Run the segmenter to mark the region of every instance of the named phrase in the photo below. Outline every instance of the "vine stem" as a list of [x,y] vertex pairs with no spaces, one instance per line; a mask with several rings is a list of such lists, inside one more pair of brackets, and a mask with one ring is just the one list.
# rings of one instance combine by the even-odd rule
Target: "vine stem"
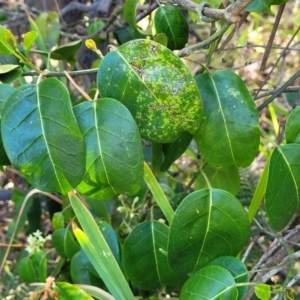
[[173,218],[174,214],[174,212],[169,202],[162,189],[158,183],[150,168],[146,162],[144,162],[144,179],[148,187],[152,193],[157,203],[162,211],[168,222],[170,224]]

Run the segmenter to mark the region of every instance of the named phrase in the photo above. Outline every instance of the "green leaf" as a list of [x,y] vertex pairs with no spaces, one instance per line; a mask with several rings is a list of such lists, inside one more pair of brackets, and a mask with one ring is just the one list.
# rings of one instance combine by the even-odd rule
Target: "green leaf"
[[149,40],[134,40],[119,47],[117,51],[113,51],[107,54],[101,63],[99,68],[97,81],[100,94],[104,97],[110,97],[121,101],[129,110],[135,119],[143,138],[160,143],[168,143],[173,141],[179,137],[183,131],[187,131],[193,134],[199,127],[202,121],[202,102],[194,80],[192,75],[183,62],[168,49],[159,44]]
[[119,247],[118,240],[115,230],[113,228],[108,222],[104,221],[99,221],[98,225],[100,230],[103,235],[113,254],[117,262],[120,263],[120,251]]
[[19,88],[10,96],[5,105],[3,110],[1,127],[4,146],[11,162],[25,177],[32,185],[41,190],[51,192],[57,192],[66,193],[76,187],[82,179],[84,173],[85,163],[84,165],[85,155],[84,142],[71,107],[70,97],[68,92],[64,85],[58,80],[53,78],[43,80],[39,85],[25,85]]
[[163,146],[163,150],[165,157],[160,169],[163,172],[167,171],[174,161],[178,159],[184,152],[188,147],[192,141],[193,137],[189,132],[183,132],[178,139],[177,139],[171,143],[165,144]]
[[55,229],[64,228],[64,217],[62,212],[58,212],[54,213],[52,220],[52,227]]
[[15,36],[11,33],[12,32],[4,27],[5,26],[0,25],[0,53],[3,54],[7,55],[8,54],[15,53],[15,49],[17,48],[17,44]]
[[101,280],[96,276],[92,273],[90,269],[91,265],[87,257],[84,253],[83,251],[79,251],[72,257],[70,265],[70,273],[73,283],[78,284],[86,284],[95,286],[99,286],[101,282]]
[[[247,283],[249,280],[249,276],[247,268],[241,261],[234,257],[230,256],[222,256],[210,262],[209,265],[215,265],[220,266],[226,269],[230,272],[233,277],[235,281],[235,283]],[[247,286],[242,286],[237,288],[238,290],[238,296],[237,300],[242,300],[246,293],[248,288]]]
[[[16,89],[6,84],[0,84],[0,117],[2,114],[3,108],[6,102],[9,97],[13,92]],[[0,132],[0,165],[9,165],[11,164],[4,148],[1,131]],[[0,127],[1,129],[1,125]]]
[[21,69],[20,65],[0,65],[0,82],[5,83],[12,83],[22,75],[22,67]]
[[165,33],[167,37],[168,41],[167,47],[172,50],[184,48],[188,41],[189,31],[189,27],[187,22],[178,8],[170,5],[162,6],[157,9],[155,13],[154,19],[154,23],[155,29],[157,34],[161,33]]
[[[92,20],[87,29],[88,35],[96,34],[98,32],[103,28],[105,24],[102,20],[97,19],[93,19],[95,20]],[[100,35],[98,34],[92,38],[96,43],[98,43],[104,41],[106,36],[106,34],[104,31],[104,35],[102,38],[100,33]]]
[[141,139],[136,125],[129,111],[119,102],[113,99],[102,98],[96,101],[91,101],[82,103],[74,108],[75,114],[86,144],[86,171],[82,183],[76,188],[82,193],[92,198],[104,200],[110,199],[122,193],[133,194],[139,190],[143,175],[143,157]]
[[168,265],[167,256],[162,252],[166,252],[169,229],[165,224],[157,221],[147,221],[140,224],[133,229],[125,242],[123,250],[123,264],[126,273],[133,285],[143,290],[151,291],[159,288],[163,285],[167,285],[172,286],[181,285],[187,275],[179,276],[172,271]]
[[239,76],[227,70],[213,72],[199,75],[195,78],[203,100],[204,112],[203,124],[195,135],[195,139],[205,160],[213,167],[227,167],[231,165],[238,167],[246,167],[250,165],[257,154],[259,143],[260,134],[258,120],[258,116],[255,104],[245,84]]
[[246,7],[245,11],[252,12],[265,13],[272,14],[271,7],[273,5],[280,5],[288,2],[288,0],[254,0]]
[[[231,165],[228,169],[222,170],[224,169],[215,169],[207,164],[203,167],[203,171],[209,180],[211,187],[224,190],[234,195],[235,195],[239,192],[240,184],[240,180],[239,171],[237,167]],[[197,190],[208,188],[206,180],[201,173],[197,178],[194,184],[194,189]]]
[[54,291],[57,293],[59,300],[93,300],[93,298],[89,295],[82,289],[79,287],[71,284],[67,282],[55,282],[55,286]]
[[238,292],[236,287],[235,289],[235,282],[233,277],[229,271],[219,266],[214,265],[210,265],[194,273],[190,278],[184,285],[181,292],[179,300],[228,300],[238,300]]
[[122,28],[118,29],[113,32],[114,36],[118,42],[119,45],[121,45],[129,41],[136,39],[140,39],[144,37],[144,35],[142,34],[136,29],[131,26],[129,26]]
[[117,300],[124,300],[122,299],[134,300],[134,297],[126,280],[106,241],[90,213],[75,194],[70,192],[69,195],[69,199],[78,220],[84,231],[84,232],[74,225],[73,226],[73,231],[83,250],[110,292],[115,298]]
[[270,159],[269,166],[268,180],[266,189],[265,200],[265,209],[269,218],[269,221],[272,227],[277,231],[282,230],[291,220],[294,214],[299,213],[299,201],[300,173],[299,165],[300,157],[300,144],[288,144],[277,148],[274,150]]
[[168,259],[170,267],[176,272],[181,273],[189,273],[194,272],[205,266],[214,259],[220,256],[233,256],[237,255],[244,245],[248,238],[249,224],[247,214],[240,202],[232,195],[227,192],[216,189],[204,189],[190,194],[180,204],[176,211],[170,226],[170,232],[168,246]]
[[38,33],[34,31],[28,31],[30,32],[26,32],[24,36],[24,46],[27,53],[29,52],[35,40],[37,39]]
[[168,39],[165,33],[160,33],[156,35],[154,39],[154,41],[166,47],[167,47],[168,43]]
[[150,29],[146,31],[142,30],[137,26],[136,19],[136,8],[137,0],[126,0],[124,5],[123,12],[124,18],[128,24],[141,33],[141,34],[146,35],[151,35],[151,29]]
[[61,257],[66,258],[72,258],[79,250],[78,244],[76,242],[73,236],[69,230],[65,228],[60,228],[56,230],[55,230],[52,235],[52,242],[57,252]]
[[[38,38],[36,44],[38,45],[39,49],[44,51],[51,50],[54,46],[58,45],[59,41],[60,33],[60,29],[59,16],[57,12],[51,11],[53,12],[45,13],[41,13],[34,21],[36,26],[32,26],[38,28],[38,30],[35,29],[37,28],[32,28],[32,30],[37,32],[38,34]],[[39,41],[39,37],[41,37],[43,41]]]
[[77,40],[79,41],[74,41],[61,46],[56,48],[56,49],[51,52],[51,58],[57,60],[64,60],[68,62],[72,65],[73,65],[76,63],[76,59],[75,55],[82,43],[82,40]]
[[271,297],[271,286],[266,284],[259,284],[255,286],[254,291],[255,289],[255,294],[259,299],[264,300],[269,300]]
[[299,123],[300,125],[300,107],[297,107],[290,113],[286,122],[285,133],[286,139],[286,143],[291,143],[300,144],[300,128]]
[[46,281],[47,271],[47,263],[46,256],[44,252],[41,251],[36,253],[31,256],[28,256],[21,259],[18,263],[18,273],[20,277],[21,280],[27,283],[38,282],[44,282]]

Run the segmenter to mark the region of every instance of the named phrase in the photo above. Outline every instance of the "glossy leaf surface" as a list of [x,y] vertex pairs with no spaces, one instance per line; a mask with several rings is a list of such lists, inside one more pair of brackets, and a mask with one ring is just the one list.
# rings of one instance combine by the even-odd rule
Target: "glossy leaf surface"
[[271,297],[271,286],[266,284],[259,284],[255,286],[254,291],[255,289],[255,295],[259,298],[257,299],[265,300],[269,300]]
[[238,292],[236,287],[235,289],[235,282],[233,277],[229,271],[222,267],[213,265],[209,265],[195,273],[190,278],[184,285],[179,299],[182,300],[206,300],[210,299],[219,300],[238,300]]
[[79,287],[71,284],[67,282],[55,282],[55,287],[54,289],[57,294],[59,299],[62,300],[92,300],[94,299],[83,290]]
[[52,242],[57,252],[61,257],[66,258],[70,258],[74,256],[79,250],[79,247],[70,231],[68,229],[64,228],[60,228],[60,229],[55,230],[52,235]]
[[17,79],[22,75],[22,68],[18,65],[1,65],[0,68],[0,82],[4,83],[8,83],[8,84],[13,82]]
[[32,46],[38,35],[38,33],[34,31],[28,31],[30,32],[26,32],[24,36],[24,40],[23,41],[25,49],[27,53],[29,52]]
[[51,58],[57,60],[64,60],[70,63],[71,64],[75,64],[76,60],[75,54],[79,49],[82,43],[82,41],[80,40],[78,41],[74,41],[67,44],[61,46],[57,48],[53,51],[51,53]]
[[142,146],[139,131],[129,111],[119,102],[113,99],[102,98],[96,101],[85,102],[75,107],[74,111],[86,145],[86,170],[83,180],[77,188],[82,193],[90,197],[98,199],[108,199],[112,198],[116,195],[123,193],[133,194],[139,190],[143,174],[143,159]]
[[84,164],[85,153],[84,142],[71,107],[71,104],[68,92],[63,84],[55,78],[42,80],[38,86],[34,85],[26,85],[21,87],[11,94],[4,107],[2,117],[2,134],[4,146],[12,163],[25,177],[32,185],[44,191],[65,193],[76,187],[83,177],[85,165]]
[[216,71],[218,72],[201,74],[196,77],[196,81],[203,101],[204,109],[204,115],[203,124],[195,135],[195,139],[205,160],[213,167],[227,167],[234,164],[237,167],[246,167],[251,164],[256,155],[258,150],[260,133],[258,123],[258,116],[255,104],[245,84],[239,76],[229,71]]
[[[230,272],[233,277],[235,281],[235,283],[247,283],[249,280],[249,276],[247,268],[241,261],[236,258],[232,256],[224,256],[217,258],[210,262],[209,265],[216,265],[222,267],[226,269]],[[237,300],[242,300],[247,291],[248,287],[246,286],[240,286],[242,287],[237,287],[238,291],[238,296]]]
[[154,18],[154,23],[155,29],[157,34],[162,33],[166,34],[168,41],[167,45],[170,50],[180,49],[184,48],[188,40],[189,33],[189,29],[188,24],[179,9],[170,5],[166,6],[161,6],[156,10]]
[[247,214],[240,202],[232,195],[224,191],[216,189],[204,189],[190,194],[180,204],[176,211],[170,226],[170,231],[168,247],[168,259],[170,267],[176,272],[181,273],[187,273],[194,272],[205,266],[214,259],[220,256],[235,256],[241,250],[248,238],[249,223]]
[[200,126],[202,119],[202,104],[198,89],[191,73],[178,57],[175,56],[170,50],[159,44],[149,40],[135,40],[125,44],[118,48],[118,51],[113,51],[107,54],[103,60],[99,68],[97,80],[100,93],[103,97],[110,97],[121,101],[129,110],[135,119],[143,138],[160,143],[166,143],[171,142],[178,138],[183,131],[187,131],[193,134]]
[[[211,167],[211,166],[207,164],[203,167],[203,171],[207,177],[210,183],[211,187],[224,190],[234,195],[235,195],[239,192],[240,184],[240,180],[239,171],[237,167],[233,166],[228,167],[226,170],[222,169],[216,169]],[[200,174],[195,181],[194,186],[195,190],[201,190],[199,189],[209,188],[206,181],[202,174]]]
[[293,110],[292,111],[288,117],[287,121],[286,122],[285,131],[286,143],[291,143],[300,144],[300,125],[299,127],[300,121],[300,107],[298,107]]
[[274,150],[270,159],[269,166],[268,180],[266,189],[265,200],[265,207],[271,226],[278,231],[282,230],[291,220],[294,214],[299,213],[299,203],[300,171],[299,167],[300,157],[300,144],[288,144],[283,146],[279,147]]
[[147,221],[136,226],[127,238],[124,245],[123,252],[123,260],[124,268],[131,282],[140,289],[150,291],[159,288],[163,285],[168,285],[175,286],[180,283],[180,279],[185,279],[184,276],[179,277],[169,268],[166,255],[160,249],[166,252],[169,229],[166,225],[157,221]]

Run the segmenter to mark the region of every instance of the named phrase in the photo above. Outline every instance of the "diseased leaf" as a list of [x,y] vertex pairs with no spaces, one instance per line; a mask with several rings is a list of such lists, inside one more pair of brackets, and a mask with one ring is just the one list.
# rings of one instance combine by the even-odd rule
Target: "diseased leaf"
[[1,127],[4,146],[10,160],[13,165],[19,170],[32,185],[44,191],[66,193],[76,187],[82,179],[84,173],[85,163],[85,153],[84,142],[71,107],[71,104],[68,92],[64,85],[57,79],[51,78],[43,80],[38,86],[32,84],[23,86],[19,88],[11,94],[5,105],[3,110]]
[[265,197],[265,207],[271,226],[278,231],[282,230],[291,220],[294,214],[299,213],[299,203],[300,173],[299,163],[300,161],[300,144],[288,144],[276,148],[273,152],[269,164],[269,168],[268,179]]
[[260,134],[258,120],[258,116],[255,104],[245,84],[239,76],[227,70],[213,72],[199,75],[195,78],[203,101],[204,111],[204,116],[202,125],[195,135],[195,139],[204,158],[210,165],[217,168],[222,167],[226,168],[232,165],[239,167],[246,167],[250,165],[254,159],[258,150]]
[[[221,189],[226,191],[234,195],[236,195],[239,191],[240,186],[240,182],[239,169],[234,166],[230,166],[227,170],[219,169],[215,169],[207,164],[203,167],[203,171],[207,177],[209,181],[212,188]],[[208,188],[207,182],[206,181],[202,174],[200,174],[195,181],[194,185],[194,189],[197,190]]]
[[216,189],[204,189],[190,194],[182,201],[176,211],[171,223],[168,246],[168,260],[170,268],[179,273],[188,273],[195,272],[205,266],[214,259],[220,256],[233,256],[237,255],[244,245],[248,238],[249,223],[247,214],[240,202],[232,195],[224,191]]
[[296,107],[290,114],[286,122],[285,133],[286,138],[286,142],[289,144],[291,143],[300,144],[300,107]]
[[166,254],[162,251],[166,251],[169,229],[166,225],[157,221],[147,221],[140,224],[131,231],[125,242],[123,250],[123,262],[125,270],[131,282],[140,289],[150,291],[159,288],[163,285],[168,285],[173,286],[180,285],[186,279],[186,275],[179,276],[172,271],[168,265]]
[[189,27],[187,22],[181,13],[179,9],[170,5],[165,6],[160,6],[155,12],[154,19],[154,23],[155,29],[157,34],[164,33],[167,37],[167,44],[168,48],[172,50],[184,48],[188,41],[189,31]]
[[233,277],[229,271],[219,266],[213,265],[209,265],[192,275],[188,281],[184,285],[181,292],[179,300],[206,300],[210,299],[217,300],[238,300],[238,291],[235,286],[235,282]]
[[143,175],[143,157],[141,139],[136,125],[132,117],[126,107],[119,102],[113,99],[102,98],[96,101],[85,102],[75,107],[74,110],[80,129],[84,137],[86,148],[86,170],[83,180],[77,188],[82,193],[92,198],[108,200],[122,193],[134,194],[139,190]]
[[178,57],[177,57],[168,49],[159,44],[149,40],[135,40],[125,44],[118,48],[118,51],[113,51],[107,54],[101,63],[99,68],[97,81],[100,94],[104,97],[110,97],[121,101],[129,110],[135,119],[143,138],[159,143],[168,143],[173,141],[179,137],[182,132],[187,131],[193,134],[200,126],[202,119],[202,102],[194,80],[191,73]]

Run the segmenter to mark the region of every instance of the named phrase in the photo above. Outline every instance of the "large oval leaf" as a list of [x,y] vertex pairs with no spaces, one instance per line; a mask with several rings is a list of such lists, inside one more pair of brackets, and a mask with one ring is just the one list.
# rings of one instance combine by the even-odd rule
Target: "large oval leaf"
[[53,78],[43,80],[38,86],[32,84],[23,86],[16,90],[9,98],[4,106],[1,123],[1,127],[4,146],[8,156],[13,165],[21,172],[32,185],[41,190],[51,192],[57,192],[66,193],[76,187],[82,179],[84,172],[84,159],[85,155],[84,142],[71,107],[68,91],[60,81]]
[[233,256],[237,255],[244,245],[248,238],[249,221],[246,212],[240,202],[232,195],[227,192],[216,189],[204,189],[190,194],[180,204],[176,211],[170,226],[170,231],[168,247],[168,259],[170,267],[176,272],[181,273],[186,273],[195,272],[206,265],[215,258],[226,255]]
[[123,261],[125,270],[132,283],[139,288],[145,290],[153,290],[159,288],[163,285],[168,285],[175,286],[181,283],[180,281],[186,279],[184,275],[179,277],[169,268],[166,254],[162,252],[167,250],[167,241],[169,232],[169,228],[165,225],[157,221],[147,221],[135,227],[127,238],[125,242],[123,251],[124,253]]
[[258,116],[255,104],[245,84],[239,76],[229,71],[216,71],[218,72],[201,74],[195,78],[203,100],[204,112],[203,124],[195,135],[195,139],[205,160],[214,167],[227,167],[231,165],[238,167],[246,167],[251,164],[256,155],[258,150],[260,133],[258,123]]
[[299,213],[299,203],[300,173],[299,163],[300,159],[300,144],[289,144],[281,147],[277,147],[272,154],[269,164],[268,180],[266,189],[265,200],[265,207],[271,226],[278,231],[282,230],[291,220],[294,214]]
[[[215,265],[220,266],[226,269],[230,272],[233,277],[235,282],[238,283],[247,283],[249,280],[249,276],[247,268],[241,261],[234,257],[230,256],[224,256],[217,258],[210,262],[209,265]],[[237,288],[238,290],[238,295],[237,300],[242,300],[247,291],[248,287],[245,285],[246,286],[241,286]]]
[[116,100],[104,98],[96,101],[85,102],[75,107],[74,111],[86,145],[86,171],[83,180],[77,188],[82,193],[90,197],[100,199],[109,199],[119,194],[123,193],[134,194],[139,190],[143,175],[143,157],[141,140],[139,132],[135,122],[126,107]]
[[213,265],[212,266],[208,266],[195,273],[191,277],[184,285],[179,299],[184,300],[234,300],[238,299],[238,292],[235,286],[235,282],[233,277],[228,270],[219,266]]
[[165,33],[168,39],[168,48],[172,50],[181,49],[185,46],[188,41],[189,33],[189,27],[187,22],[181,13],[179,9],[170,5],[162,6],[157,9],[155,13],[154,19],[154,23],[155,29],[157,34],[161,33]]
[[178,57],[173,54],[170,50],[155,42],[148,40],[135,40],[127,43],[118,48],[118,51],[113,51],[107,54],[101,63],[99,68],[97,80],[100,93],[103,97],[111,97],[120,101],[127,107],[135,119],[140,130],[142,137],[155,142],[164,143],[168,143],[173,141],[180,136],[183,131],[187,131],[193,134],[200,126],[202,119],[202,104],[199,92],[191,73]]
[[300,107],[296,107],[290,114],[286,122],[285,132],[286,140],[287,143],[291,143],[300,144]]

